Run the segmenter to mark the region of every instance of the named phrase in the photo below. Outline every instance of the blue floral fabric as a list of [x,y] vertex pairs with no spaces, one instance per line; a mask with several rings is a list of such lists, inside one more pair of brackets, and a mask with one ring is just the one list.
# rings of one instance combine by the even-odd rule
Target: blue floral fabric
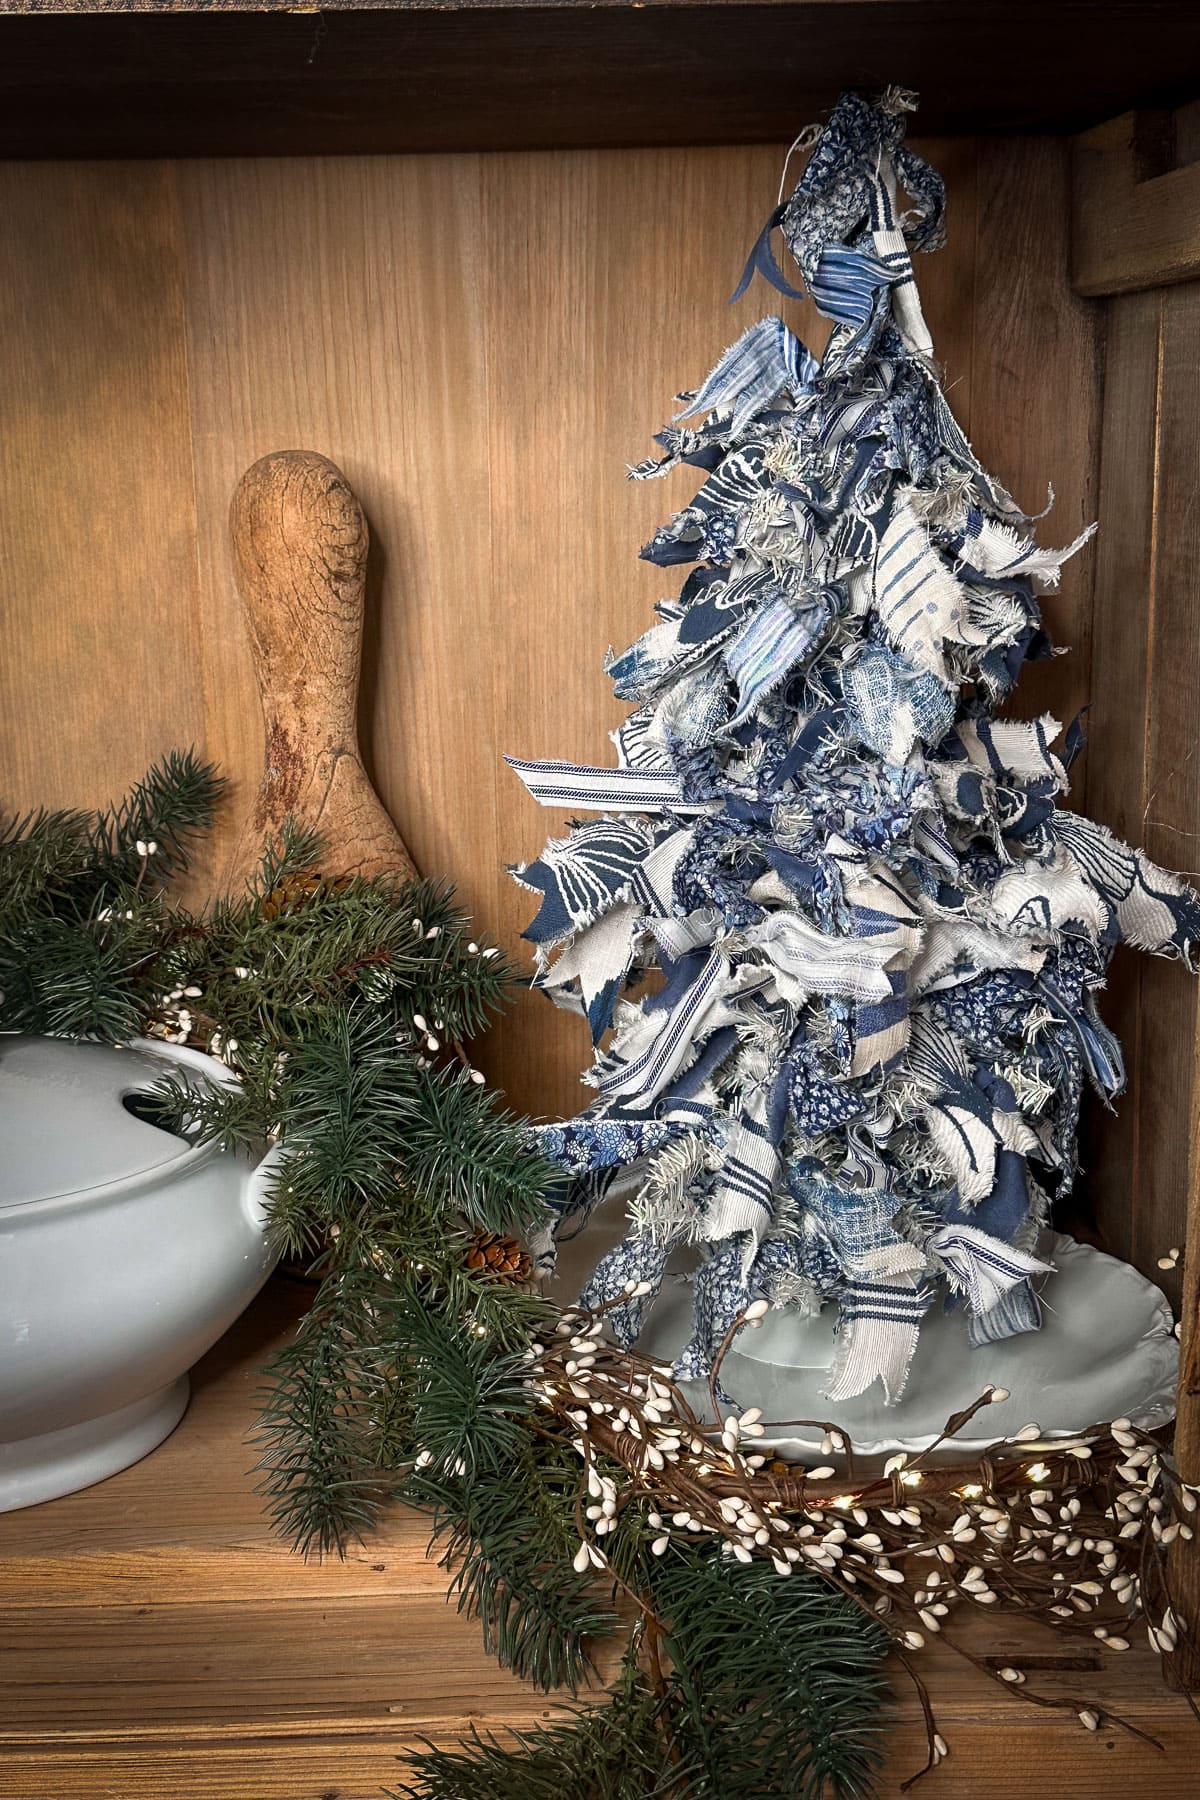
[[[631,470],[640,481],[687,462],[704,476],[696,498],[656,532],[642,554],[662,568],[690,565],[680,591],[639,641],[608,664],[617,694],[637,708],[615,736],[620,768],[514,763],[536,798],[600,812],[516,874],[542,901],[529,933],[547,992],[589,1014],[599,1044],[588,1080],[599,1094],[581,1117],[540,1128],[541,1146],[579,1188],[626,1170],[630,1233],[596,1268],[586,1298],[615,1301],[632,1278],[651,1292],[616,1309],[613,1328],[635,1337],[677,1245],[698,1246],[693,1329],[679,1372],[703,1375],[731,1322],[750,1299],[839,1311],[839,1342],[829,1394],[844,1399],[878,1379],[895,1399],[932,1296],[966,1310],[973,1344],[1037,1327],[1037,1240],[1052,1196],[1071,1186],[1084,1082],[1108,1100],[1123,1086],[1120,1050],[1096,1008],[1111,953],[1122,942],[1198,966],[1200,899],[1181,881],[1064,806],[1077,731],[1060,751],[1058,721],[996,718],[1027,660],[1050,654],[1038,602],[1078,543],[1046,550],[1003,487],[981,468],[940,392],[910,257],[943,241],[943,184],[903,143],[908,96],[890,90],[880,104],[849,94],[838,103],[791,198],[772,215],[746,266],[794,292],[770,248],[777,227],[834,333],[819,363],[777,317],[763,319],[734,344],[657,439],[662,455]],[[639,999],[639,979],[657,967],[667,985]]]

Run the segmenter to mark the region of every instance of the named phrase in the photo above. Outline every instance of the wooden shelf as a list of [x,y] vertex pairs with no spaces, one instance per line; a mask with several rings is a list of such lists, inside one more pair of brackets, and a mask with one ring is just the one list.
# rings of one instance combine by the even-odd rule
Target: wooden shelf
[[[289,1330],[309,1291],[278,1279],[196,1372],[192,1405],[176,1433],[146,1461],[89,1491],[0,1518],[0,1791],[7,1800],[373,1800],[397,1779],[396,1754],[423,1735],[447,1743],[468,1729],[525,1725],[552,1712],[553,1702],[510,1677],[482,1652],[477,1627],[445,1604],[445,1576],[424,1557],[424,1521],[399,1512],[377,1538],[343,1562],[303,1563],[273,1539],[253,1490],[248,1438],[263,1361]],[[1120,1732],[1086,1733],[1068,1718],[1033,1709],[937,1646],[921,1662],[952,1757],[926,1784],[930,1800],[1009,1800],[1024,1792],[1054,1792],[1057,1800],[1104,1800],[1153,1781],[1157,1800],[1184,1800],[1195,1793],[1196,1728],[1184,1700],[1164,1689],[1148,1650],[1117,1656],[1075,1641],[1061,1643],[979,1613],[965,1633],[976,1653],[998,1665],[1025,1659],[1040,1690],[1103,1698],[1165,1745],[1162,1754]],[[900,1723],[890,1735],[882,1800],[897,1800],[901,1781],[923,1763],[923,1730],[904,1682]]]
[[897,81],[923,93],[922,132],[1072,131],[1134,106],[1176,105],[1200,87],[1200,15],[1192,0],[971,0],[643,0],[406,0],[334,0],[328,4],[181,4],[179,0],[8,0],[0,34],[0,157],[299,154],[787,141],[849,85],[875,89]]

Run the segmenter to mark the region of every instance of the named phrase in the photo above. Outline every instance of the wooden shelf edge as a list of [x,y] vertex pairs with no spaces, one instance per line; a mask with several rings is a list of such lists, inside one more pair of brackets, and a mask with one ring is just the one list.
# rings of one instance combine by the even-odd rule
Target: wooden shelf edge
[[[496,0],[438,4],[407,4],[73,10],[6,10],[0,22],[0,156],[20,158],[346,154],[790,141],[799,126],[827,111],[844,86],[876,90],[897,81],[923,94],[922,133],[1069,132],[1125,108],[1175,105],[1200,87],[1200,35],[1188,0],[1119,0],[1098,14],[1079,0],[923,0],[651,0],[647,3]],[[1037,61],[995,51],[1024,41],[1037,43]]]

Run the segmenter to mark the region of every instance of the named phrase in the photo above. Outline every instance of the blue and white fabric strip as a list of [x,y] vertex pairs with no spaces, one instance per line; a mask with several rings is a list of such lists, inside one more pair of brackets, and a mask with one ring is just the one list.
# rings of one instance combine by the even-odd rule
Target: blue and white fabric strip
[[855,1014],[855,1042],[851,1073],[856,1078],[878,1067],[888,1071],[899,1062],[907,1046],[909,1037],[909,1001],[906,969],[897,969],[887,972],[891,991],[886,999],[858,1005]]
[[683,795],[680,779],[675,772],[623,768],[610,769],[555,760],[529,761],[507,755],[506,759],[539,805],[653,813],[668,809],[686,812],[712,811],[714,802],[688,802]]
[[669,916],[673,911],[673,878],[677,867],[694,842],[694,832],[689,829],[681,829],[663,836],[633,875],[630,884],[630,895],[654,915]]
[[893,991],[885,967],[895,952],[891,944],[876,945],[857,939],[820,932],[798,911],[778,909],[745,932],[746,943],[768,958],[780,996],[798,1003],[815,994],[844,997],[857,1002],[885,1001]]
[[764,696],[780,684],[801,659],[807,656],[823,638],[831,617],[831,604],[823,595],[799,611],[788,599],[781,596],[751,618],[724,652],[725,664],[738,686],[738,707],[726,730],[736,730],[756,710]]
[[946,1225],[930,1236],[930,1246],[959,1280],[965,1290],[972,1313],[985,1315],[995,1308],[1009,1290],[1032,1275],[1051,1273],[1053,1266],[1023,1251],[1012,1247],[976,1228],[964,1225]]
[[662,770],[669,760],[663,746],[654,735],[655,711],[652,705],[638,709],[611,735],[621,766],[642,770]]
[[708,908],[699,910],[682,919],[647,916],[640,924],[652,935],[661,953],[672,960],[712,942],[724,925],[721,916],[715,909]]
[[1200,939],[1200,913],[1195,894],[1177,876],[1153,863],[1143,852],[1124,845],[1101,824],[1066,811],[1058,811],[1054,821],[1055,833],[1068,854],[1104,897],[1113,910],[1121,938],[1133,946],[1161,955],[1180,956],[1193,968]]
[[701,1235],[709,1241],[719,1241],[745,1232],[743,1272],[747,1275],[763,1235],[772,1219],[780,1166],[777,1146],[772,1140],[767,1121],[767,1097],[762,1092],[753,1096],[730,1129],[723,1163],[713,1195],[702,1220]]
[[1012,1336],[1039,1329],[1041,1322],[1041,1306],[1030,1282],[1026,1280],[1013,1285],[986,1313],[971,1314],[968,1324],[968,1341],[975,1348],[1002,1341]]
[[630,1063],[619,1063],[598,1078],[596,1084],[602,1095],[611,1100],[616,1098],[648,1104],[680,1069],[702,1027],[704,1016],[719,1002],[729,973],[729,965],[724,955],[714,947],[695,980],[665,1019],[648,1047]]
[[678,1133],[678,1127],[670,1121],[657,1118],[637,1119],[613,1119],[585,1116],[533,1127],[533,1134],[542,1153],[549,1160],[573,1175],[584,1175],[594,1171],[628,1166],[657,1151]]
[[914,665],[945,683],[947,679],[943,645],[945,637],[954,637],[967,605],[960,586],[930,544],[927,531],[908,506],[898,504],[881,542],[875,570],[875,603],[887,637]]
[[928,1308],[932,1289],[915,1278],[898,1282],[851,1282],[846,1285],[839,1316],[837,1352],[824,1397],[834,1402],[848,1400],[866,1391],[876,1379],[881,1380],[888,1405],[902,1397],[923,1316]]
[[871,318],[878,290],[891,284],[892,276],[889,266],[877,257],[845,247],[828,247],[822,253],[811,282],[812,299],[822,314],[846,325],[862,326]]
[[729,413],[728,435],[736,435],[755,414],[765,409],[785,389],[797,398],[810,384],[819,364],[779,317],[766,317],[751,327],[724,353],[699,389],[675,416],[675,422],[703,412]]
[[890,156],[882,159],[872,212],[872,238],[876,254],[887,269],[893,284],[892,309],[896,324],[907,345],[916,355],[927,358],[933,355],[933,342],[923,315],[908,245],[903,232],[896,228],[895,209],[895,170]]
[[[840,1266],[850,1280],[876,1283],[906,1279],[925,1267],[926,1259],[921,1249],[900,1237],[893,1223],[899,1202],[885,1185],[864,1190],[848,1189],[823,1180],[810,1185],[807,1194],[838,1253]],[[795,1191],[804,1192],[802,1184]]]
[[606,819],[579,824],[568,839],[548,841],[540,857],[528,864],[511,867],[510,872],[523,886],[542,895],[540,911],[522,936],[539,945],[552,945],[573,932],[590,925],[623,895],[653,842],[653,832],[642,824]]
[[629,971],[638,942],[638,909],[628,902],[621,902],[607,910],[595,924],[580,932],[565,946],[552,968],[539,974],[535,983],[550,994],[555,1003],[570,1010],[579,1010],[574,990],[578,982],[579,996],[591,1027],[593,1044],[597,1043],[610,1024],[619,989]]

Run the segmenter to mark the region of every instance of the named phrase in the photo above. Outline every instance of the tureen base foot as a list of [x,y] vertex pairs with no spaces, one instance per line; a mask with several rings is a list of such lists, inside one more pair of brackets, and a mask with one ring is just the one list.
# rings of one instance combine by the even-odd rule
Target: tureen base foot
[[0,1443],[0,1512],[12,1511],[47,1501],[89,1486],[123,1470],[153,1451],[173,1430],[182,1417],[188,1403],[189,1385],[187,1375],[146,1397],[111,1413],[42,1435]]

